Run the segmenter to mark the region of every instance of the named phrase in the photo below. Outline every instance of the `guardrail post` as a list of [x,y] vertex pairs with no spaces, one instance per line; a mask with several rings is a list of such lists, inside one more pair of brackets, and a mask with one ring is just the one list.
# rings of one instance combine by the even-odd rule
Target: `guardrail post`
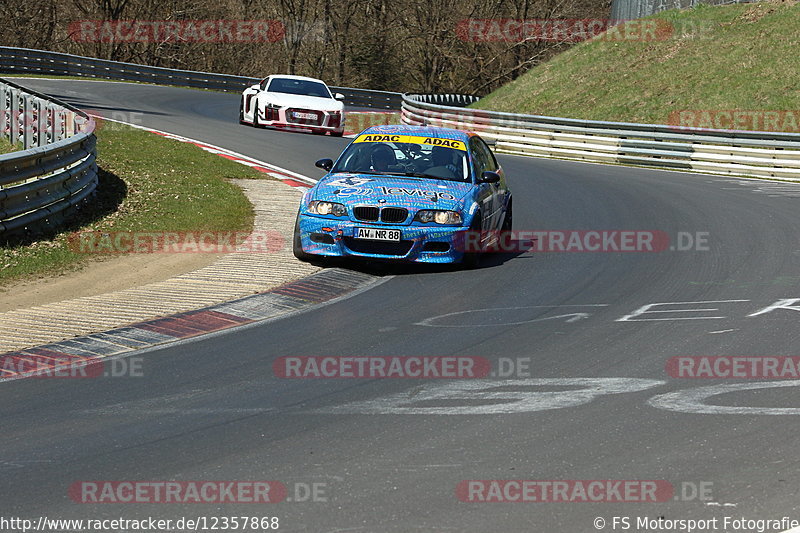
[[52,142],[57,142],[63,139],[63,112],[57,108],[53,108],[53,127]]
[[22,119],[22,127],[23,149],[26,150],[33,146],[33,96],[26,94],[23,97],[23,111],[21,119]]
[[71,111],[67,111],[65,114],[65,137],[72,137],[75,133],[75,113]]
[[9,140],[12,145],[16,145],[19,140],[19,90],[12,88],[11,91],[9,121],[10,131]]
[[47,130],[48,112],[46,102],[40,98],[37,98],[35,102],[36,106],[37,128],[37,141],[36,139],[37,146],[43,146],[47,144]]
[[4,84],[0,84],[0,134],[8,138],[11,136],[6,132],[9,126],[10,104],[9,106],[10,92],[11,88]]

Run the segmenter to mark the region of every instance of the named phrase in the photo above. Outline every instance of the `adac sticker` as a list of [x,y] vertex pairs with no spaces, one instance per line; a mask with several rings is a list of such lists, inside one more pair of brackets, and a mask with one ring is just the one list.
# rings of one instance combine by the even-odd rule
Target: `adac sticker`
[[462,151],[466,151],[466,147],[464,142],[459,140],[430,137],[402,135],[380,134],[368,134],[357,137],[353,142],[355,143],[374,142],[383,142],[408,143],[435,146],[443,146]]

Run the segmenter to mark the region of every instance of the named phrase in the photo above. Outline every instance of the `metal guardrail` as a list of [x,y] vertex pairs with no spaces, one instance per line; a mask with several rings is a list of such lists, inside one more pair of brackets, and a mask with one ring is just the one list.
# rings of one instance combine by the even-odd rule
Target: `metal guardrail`
[[699,172],[745,176],[769,177],[800,181],[800,134],[722,130],[686,130],[677,126],[605,122],[508,113],[444,106],[427,103],[421,95],[403,95],[401,120],[406,124],[426,124],[474,131],[487,139],[496,140],[495,151],[520,155],[688,170]]
[[[261,81],[261,79],[241,76],[156,67],[112,61],[47,51],[7,47],[0,47],[0,73],[72,76],[113,80],[144,82],[162,85],[197,88],[239,93],[248,87]],[[399,110],[401,102],[401,93],[342,87],[330,87],[331,91],[342,93],[345,97],[344,103],[351,106]]]
[[56,225],[69,210],[85,200],[96,188],[98,181],[94,128],[94,122],[84,113],[69,105],[16,84],[0,77],[0,133],[14,145],[22,144],[23,150],[0,156],[0,239],[31,229],[32,225]]
[[480,100],[478,96],[455,94],[419,94],[415,96],[417,101],[427,103],[455,107],[466,107]]

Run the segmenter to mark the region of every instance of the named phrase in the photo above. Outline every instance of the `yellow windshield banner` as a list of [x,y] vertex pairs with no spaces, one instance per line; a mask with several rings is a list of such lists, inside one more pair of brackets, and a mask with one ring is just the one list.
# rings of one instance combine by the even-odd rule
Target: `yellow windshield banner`
[[355,143],[376,142],[384,143],[388,142],[397,143],[409,143],[434,146],[443,146],[462,151],[466,151],[466,147],[464,141],[431,137],[402,135],[382,134],[367,134],[358,136],[353,142]]

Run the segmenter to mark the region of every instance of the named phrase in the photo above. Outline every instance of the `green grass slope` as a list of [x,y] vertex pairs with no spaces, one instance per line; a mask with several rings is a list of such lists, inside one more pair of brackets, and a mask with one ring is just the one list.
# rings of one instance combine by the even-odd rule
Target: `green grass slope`
[[[540,65],[476,103],[472,107],[509,112],[624,122],[675,124],[676,114],[686,110],[708,110],[779,111],[782,131],[794,131],[792,116],[800,117],[800,4],[795,0],[769,0],[758,3],[711,7],[703,5],[695,9],[665,12],[654,16],[660,29],[657,40],[629,40],[596,38],[582,43]],[[763,129],[764,121],[746,120],[734,129]]]

